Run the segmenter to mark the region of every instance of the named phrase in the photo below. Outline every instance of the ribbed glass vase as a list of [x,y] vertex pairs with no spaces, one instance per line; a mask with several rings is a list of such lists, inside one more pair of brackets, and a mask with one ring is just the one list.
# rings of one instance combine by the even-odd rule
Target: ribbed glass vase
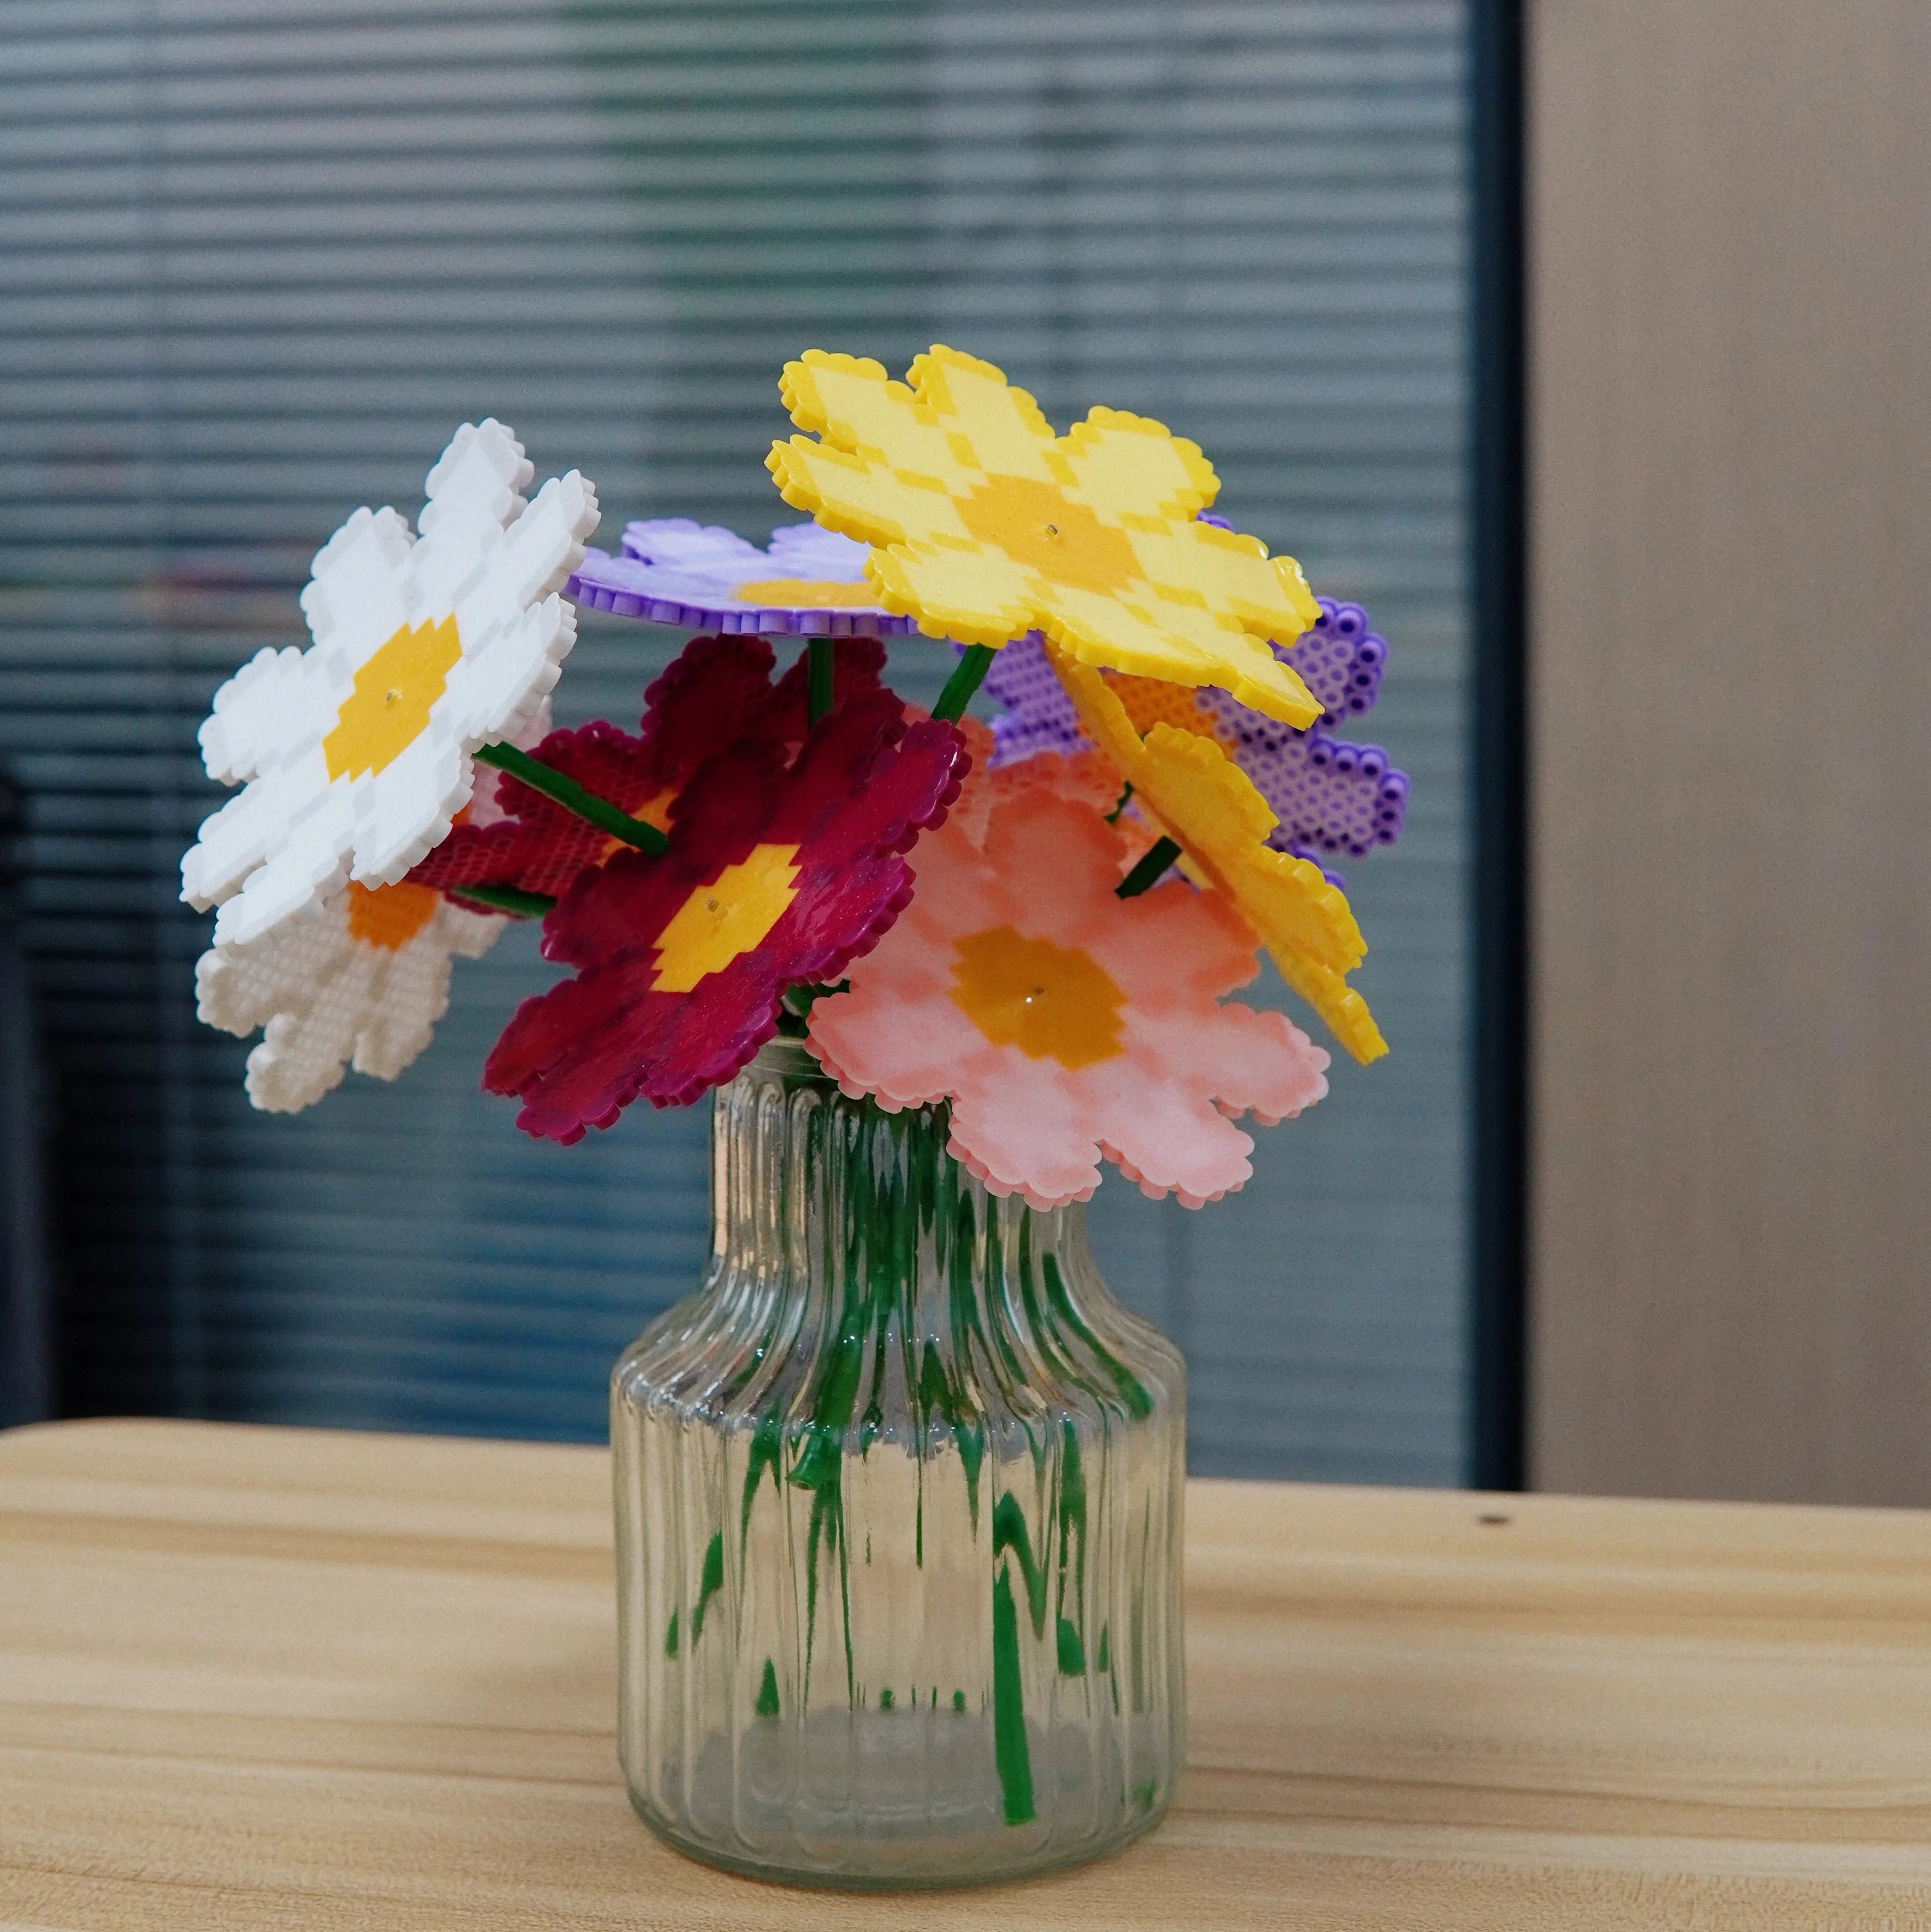
[[697,1292],[652,1324],[616,1366],[612,1394],[620,1584],[620,1750],[635,1808],[663,1837],[703,1859],[757,1875],[842,1886],[932,1886],[1010,1878],[1090,1859],[1147,1829],[1166,1804],[1184,1750],[1184,1688],[1180,1604],[1185,1370],[1174,1348],[1108,1294],[1088,1254],[1079,1206],[1044,1213],[991,1196],[947,1154],[943,1109],[892,1114],[841,1096],[800,1046],[778,1040],[715,1097],[712,1256]]

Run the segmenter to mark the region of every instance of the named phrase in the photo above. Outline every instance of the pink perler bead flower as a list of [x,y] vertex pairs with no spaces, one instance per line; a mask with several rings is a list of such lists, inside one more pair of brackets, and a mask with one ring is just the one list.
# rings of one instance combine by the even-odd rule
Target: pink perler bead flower
[[1222,999],[1258,972],[1255,937],[1225,898],[1176,880],[1131,900],[1115,895],[1126,849],[1120,832],[1088,806],[1037,784],[994,803],[981,848],[963,826],[951,824],[920,844],[916,896],[879,946],[849,969],[850,992],[816,1002],[808,1026],[811,1048],[848,1095],[874,1094],[888,1111],[949,1101],[952,1153],[996,1195],[1017,1193],[1040,1209],[1091,1197],[1104,1156],[1153,1197],[1173,1192],[1192,1208],[1240,1188],[1251,1175],[1252,1139],[1232,1121],[1249,1111],[1265,1125],[1295,1115],[1325,1094],[1329,1056],[1282,1016]]

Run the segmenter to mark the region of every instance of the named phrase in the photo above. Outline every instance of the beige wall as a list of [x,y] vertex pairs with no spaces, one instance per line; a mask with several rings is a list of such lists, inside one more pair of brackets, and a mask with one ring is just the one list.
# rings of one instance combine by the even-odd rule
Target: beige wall
[[1531,0],[1529,53],[1533,983],[1531,1480],[1553,1489],[1931,1504],[1931,3],[1900,0]]

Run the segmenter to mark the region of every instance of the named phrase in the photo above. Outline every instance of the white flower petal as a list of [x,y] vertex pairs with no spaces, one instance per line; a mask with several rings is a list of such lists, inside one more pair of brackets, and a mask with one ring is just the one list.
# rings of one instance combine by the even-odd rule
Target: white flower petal
[[346,1064],[376,1077],[394,1079],[424,1048],[447,1007],[452,957],[480,957],[508,921],[439,904],[423,926],[397,946],[379,946],[353,936],[346,892],[285,920],[249,945],[218,945],[202,956],[196,968],[200,1017],[207,1023],[241,1035],[265,1026],[265,1037],[247,1058],[246,1088],[252,1102],[265,1111],[294,1112],[311,1104],[340,1082]]

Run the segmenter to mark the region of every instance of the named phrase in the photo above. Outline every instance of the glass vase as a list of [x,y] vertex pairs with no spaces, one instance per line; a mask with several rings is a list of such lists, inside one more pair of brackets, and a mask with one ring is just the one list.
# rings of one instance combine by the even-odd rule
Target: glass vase
[[889,1113],[841,1096],[799,1044],[778,1040],[715,1096],[712,1143],[713,1254],[697,1292],[651,1325],[617,1364],[612,1383],[620,1621],[620,1752],[635,1808],[668,1841],[706,1861],[760,1876],[840,1886],[921,1886],[1009,1879],[1090,1859],[1150,1828],[1166,1804],[1184,1751],[1181,1585],[1185,1369],[1172,1345],[1108,1294],[1088,1254],[1081,1206],[1043,1212],[992,1196],[948,1154],[943,1108]]

